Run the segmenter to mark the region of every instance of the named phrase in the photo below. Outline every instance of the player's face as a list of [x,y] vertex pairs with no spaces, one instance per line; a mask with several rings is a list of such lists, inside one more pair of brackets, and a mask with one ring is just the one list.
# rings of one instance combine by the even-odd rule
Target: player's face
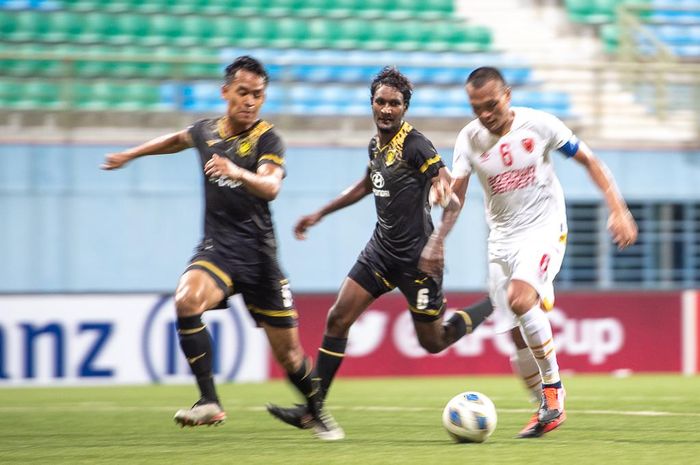
[[233,124],[242,127],[242,130],[246,129],[258,120],[260,110],[265,98],[265,82],[263,77],[249,71],[241,69],[236,72],[232,81],[228,84],[222,85],[222,92],[223,98],[228,102],[227,114]]
[[483,125],[492,133],[501,135],[506,132],[512,117],[510,107],[511,96],[510,89],[497,80],[490,80],[480,87],[476,88],[471,84],[467,84],[466,89],[469,99],[471,105],[475,114]]
[[372,108],[374,121],[378,131],[384,133],[394,133],[400,128],[406,111],[403,95],[400,91],[392,87],[384,85],[380,85],[376,90],[372,100]]

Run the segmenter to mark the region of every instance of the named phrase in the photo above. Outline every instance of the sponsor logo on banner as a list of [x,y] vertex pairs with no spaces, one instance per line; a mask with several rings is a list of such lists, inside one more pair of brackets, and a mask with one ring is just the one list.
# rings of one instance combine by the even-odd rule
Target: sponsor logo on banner
[[[496,333],[492,324],[487,323],[478,331],[457,341],[454,345],[437,355],[431,355],[421,347],[416,336],[411,316],[408,311],[400,313],[392,321],[382,310],[369,310],[364,313],[351,328],[346,353],[347,357],[363,357],[368,356],[379,350],[384,338],[389,338],[399,353],[406,358],[443,357],[451,353],[460,357],[476,357],[484,355],[490,350],[488,346],[503,356],[507,356],[514,352],[514,348],[508,333]],[[600,365],[611,355],[618,353],[623,346],[625,334],[623,325],[616,318],[584,319],[571,319],[562,310],[555,308],[548,314],[551,321],[558,353],[585,356],[591,365]],[[448,310],[445,319],[452,315]]]
[[[576,372],[604,372],[621,369],[643,372],[676,372],[680,370],[680,293],[604,293],[573,294],[559,293],[556,307],[547,315],[551,323],[561,369]],[[509,333],[497,332],[495,328],[503,328],[495,313],[492,319],[439,354],[429,354],[420,346],[404,299],[399,293],[393,293],[382,297],[366,310],[351,328],[346,353],[340,373],[345,376],[371,376],[512,373],[508,356],[515,351]],[[303,347],[318,347],[324,331],[325,315],[335,296],[308,296],[296,294],[297,306],[305,310],[301,313],[300,332]],[[448,303],[454,310],[483,299],[483,294],[448,294]],[[283,372],[271,364],[272,376],[284,376]],[[659,308],[664,310],[664,318],[659,318]]]
[[[164,382],[193,383],[193,378],[186,360],[180,349],[176,326],[176,315],[172,297],[153,295],[74,295],[6,296],[0,297],[0,385],[45,385],[106,384]],[[234,297],[226,310],[206,312],[203,319],[212,338],[214,373],[220,381],[258,381],[266,378],[268,373],[265,335],[255,328],[240,297]]]
[[[174,302],[170,295],[160,298],[150,311],[143,328],[142,349],[143,360],[151,381],[161,382],[169,378],[182,378],[191,379],[191,372],[185,358],[180,349],[176,326]],[[235,380],[246,354],[245,347],[245,335],[241,319],[232,303],[226,310],[206,313],[203,318],[212,340],[213,363],[213,374],[223,375],[225,380],[230,381]]]

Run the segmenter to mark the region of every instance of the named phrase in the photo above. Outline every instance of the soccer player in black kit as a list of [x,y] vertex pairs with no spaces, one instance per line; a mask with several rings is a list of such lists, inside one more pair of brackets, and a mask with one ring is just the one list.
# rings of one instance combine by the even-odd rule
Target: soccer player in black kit
[[[429,195],[445,208],[444,222],[455,222],[461,206],[449,187],[451,180],[441,158],[429,140],[403,119],[409,105],[412,92],[411,82],[395,68],[386,66],[371,83],[371,105],[377,133],[369,143],[369,163],[364,176],[356,183],[315,213],[301,218],[294,227],[297,239],[304,239],[308,228],[318,223],[324,216],[355,203],[367,195],[374,194],[377,217],[374,233],[344,281],[334,304],[329,311],[324,337],[318,355],[316,366],[324,399],[343,359],[350,327],[375,299],[397,287],[407,299],[419,342],[429,353],[438,353],[478,326],[493,310],[488,298],[468,308],[457,311],[447,322],[443,322],[445,307],[442,285],[444,238],[435,234],[430,214]],[[285,408],[270,404],[267,409],[272,415],[293,426],[306,428],[305,420],[311,413],[306,405]],[[438,250],[438,254],[426,252]]]
[[125,151],[107,155],[102,169],[116,169],[139,156],[180,152],[194,146],[199,153],[204,177],[205,205],[204,237],[179,281],[175,295],[177,327],[181,348],[197,381],[201,397],[191,408],[179,410],[173,419],[182,426],[208,425],[221,423],[227,418],[217,394],[212,373],[212,348],[209,333],[201,319],[204,311],[227,307],[227,297],[240,292],[256,324],[264,329],[275,357],[287,372],[289,379],[306,400],[305,405],[310,413],[305,423],[321,440],[340,440],[345,434],[327,413],[322,411],[322,397],[311,360],[304,353],[299,340],[297,325],[298,319],[287,280],[279,268],[272,220],[268,204],[278,195],[284,175],[284,145],[271,124],[258,118],[268,82],[268,74],[260,62],[248,56],[238,58],[226,68],[222,96],[227,102],[227,114],[221,118],[200,120],[184,130],[157,138]]

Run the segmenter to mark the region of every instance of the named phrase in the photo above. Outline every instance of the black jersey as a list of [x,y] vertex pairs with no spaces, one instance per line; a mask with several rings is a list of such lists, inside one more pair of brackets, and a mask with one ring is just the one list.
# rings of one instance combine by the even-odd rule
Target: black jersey
[[371,140],[368,148],[370,160],[368,168],[374,195],[378,221],[370,245],[379,252],[403,263],[416,264],[433,228],[428,197],[432,179],[444,165],[440,156],[430,141],[405,121],[397,133],[388,144],[380,148],[377,135]]
[[[273,224],[267,201],[248,192],[239,181],[234,181],[224,177],[218,178],[208,177],[204,175],[205,202],[204,233],[203,245],[211,244],[226,259],[243,266],[259,264],[271,260],[276,260],[276,244]],[[196,122],[188,131],[199,153],[202,169],[213,154],[226,157],[239,167],[255,172],[261,164],[272,163],[282,167],[284,163],[284,145],[270,123],[260,120],[245,132],[225,138],[224,119],[207,119]]]

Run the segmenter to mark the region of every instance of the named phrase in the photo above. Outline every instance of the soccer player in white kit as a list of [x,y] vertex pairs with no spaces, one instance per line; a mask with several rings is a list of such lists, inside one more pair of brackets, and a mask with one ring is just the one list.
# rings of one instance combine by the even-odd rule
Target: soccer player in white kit
[[[560,425],[566,418],[564,407],[565,392],[560,378],[551,326],[544,312],[551,309],[554,302],[553,281],[561,266],[566,244],[567,228],[563,190],[555,174],[552,157],[555,151],[580,163],[603,194],[610,212],[608,226],[614,240],[621,249],[634,243],[637,236],[637,226],[611,175],[603,163],[556,116],[534,109],[510,106],[511,92],[499,71],[489,66],[473,70],[467,80],[466,89],[470,103],[477,118],[462,129],[455,143],[452,174],[452,188],[463,206],[470,175],[476,173],[483,187],[487,221],[490,231],[488,242],[489,268],[489,291],[495,310],[497,328],[510,331],[517,350],[512,359],[514,367],[530,389],[535,389],[541,402],[539,408],[519,434],[523,438],[538,437]],[[423,253],[423,267],[442,267],[443,239],[455,222],[443,222],[434,235],[432,247]]]

